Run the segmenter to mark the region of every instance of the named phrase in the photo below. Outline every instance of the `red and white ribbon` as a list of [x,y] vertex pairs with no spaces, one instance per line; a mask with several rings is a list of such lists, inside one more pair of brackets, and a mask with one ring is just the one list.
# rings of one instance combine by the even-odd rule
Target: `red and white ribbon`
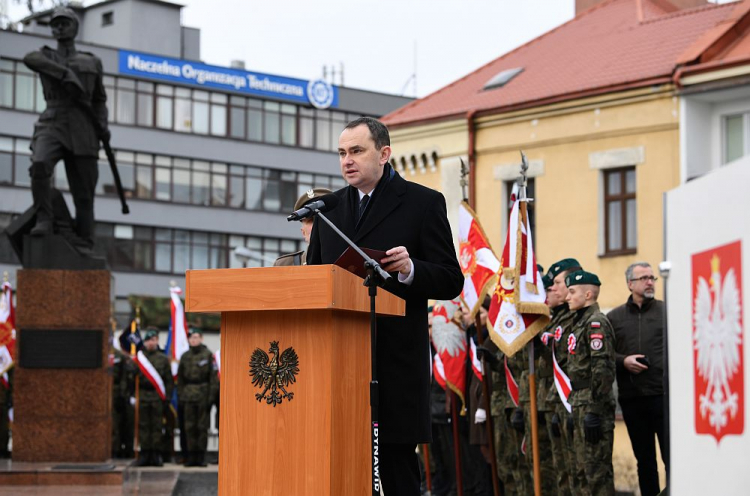
[[166,392],[164,383],[161,377],[152,364],[142,351],[138,351],[136,357],[136,362],[139,368],[153,386],[159,395],[162,401],[166,400]]

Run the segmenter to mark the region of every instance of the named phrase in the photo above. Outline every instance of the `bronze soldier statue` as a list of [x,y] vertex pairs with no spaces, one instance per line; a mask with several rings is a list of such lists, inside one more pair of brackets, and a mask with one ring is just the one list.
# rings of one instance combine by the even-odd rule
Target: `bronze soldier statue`
[[32,194],[36,211],[36,223],[30,234],[39,236],[51,232],[54,226],[51,191],[51,184],[55,165],[60,159],[64,160],[69,187],[76,207],[75,230],[78,237],[89,247],[93,246],[94,210],[93,205],[98,172],[99,139],[108,143],[110,135],[107,122],[106,94],[103,84],[103,72],[101,60],[91,53],[77,51],[74,43],[79,27],[79,21],[71,9],[63,7],[55,9],[50,23],[53,35],[58,41],[57,50],[46,46],[25,56],[24,63],[32,70],[39,73],[47,106],[35,126],[31,146],[32,152],[30,172]]

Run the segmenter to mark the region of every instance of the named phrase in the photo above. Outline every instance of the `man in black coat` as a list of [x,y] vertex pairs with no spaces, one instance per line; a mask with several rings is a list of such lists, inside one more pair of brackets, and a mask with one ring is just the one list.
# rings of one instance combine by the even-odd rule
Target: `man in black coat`
[[[335,192],[341,202],[325,215],[359,246],[387,252],[380,265],[394,277],[385,289],[406,301],[406,317],[382,317],[377,320],[377,370],[379,385],[380,466],[383,491],[388,495],[420,495],[420,473],[415,449],[417,444],[430,442],[430,348],[427,324],[427,299],[450,300],[461,292],[464,279],[457,261],[443,195],[435,191],[403,179],[388,163],[391,153],[388,129],[376,119],[363,117],[348,124],[340,136],[338,148],[342,175],[349,186]],[[307,259],[310,265],[333,263],[348,247],[328,225],[315,219]]]

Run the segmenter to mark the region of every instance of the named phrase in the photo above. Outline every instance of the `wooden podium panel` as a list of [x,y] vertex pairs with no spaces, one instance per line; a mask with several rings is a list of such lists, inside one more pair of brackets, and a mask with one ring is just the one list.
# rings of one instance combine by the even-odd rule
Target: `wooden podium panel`
[[[335,266],[254,268],[187,271],[186,311],[222,311],[221,355],[222,365],[220,388],[219,495],[237,495],[309,495],[313,496],[370,494],[370,413],[369,402],[370,356],[369,300],[361,279]],[[294,395],[275,406],[257,400],[255,395],[263,390],[254,386],[250,374],[250,356],[258,348],[269,354],[270,341],[278,341],[279,353],[292,346],[299,357],[299,373],[286,390]],[[404,315],[405,303],[391,294],[379,289],[377,305],[380,314]]]

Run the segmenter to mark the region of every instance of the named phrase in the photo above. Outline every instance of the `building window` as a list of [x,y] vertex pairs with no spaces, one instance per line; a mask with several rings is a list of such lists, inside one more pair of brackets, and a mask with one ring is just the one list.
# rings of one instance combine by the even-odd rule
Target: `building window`
[[14,62],[9,60],[0,59],[0,106],[5,107],[13,107],[13,86]]
[[604,203],[605,255],[615,255],[635,253],[637,246],[636,186],[635,167],[627,167],[604,171]]
[[[131,272],[153,272],[169,274],[182,274],[189,269],[220,268],[250,266],[271,266],[277,257],[284,253],[290,253],[302,249],[303,240],[281,239],[208,232],[97,222],[95,235],[96,239],[95,250],[106,257],[112,270]],[[245,264],[234,257],[233,252],[237,246],[245,246],[251,250],[251,259]],[[17,263],[11,249],[0,242],[0,261]],[[11,222],[12,214],[0,213],[0,227],[4,227]]]
[[748,127],[747,123],[749,114],[740,114],[738,115],[726,116],[723,120],[723,133],[724,137],[723,142],[723,163],[728,163],[742,157],[747,153],[748,146],[747,131]]
[[[287,146],[310,148],[325,151],[336,151],[338,138],[346,123],[362,115],[332,110],[320,110],[295,104],[279,102],[167,84],[158,84],[124,77],[105,75],[103,81],[108,98],[108,122],[141,127],[152,127],[180,132],[207,135]],[[40,113],[46,108],[42,86],[38,76],[19,61],[0,59],[0,106]]]
[[[18,265],[20,262],[7,236],[0,236],[0,262]],[[15,214],[4,212],[0,212],[0,232],[3,232],[18,215],[19,214]]]
[[111,11],[102,14],[102,27],[108,26],[113,24],[114,20],[114,13]]
[[[311,188],[321,187],[337,190],[347,185],[341,177],[336,176],[270,169],[251,166],[211,162],[122,150],[114,150],[125,197],[166,202],[273,212],[291,211],[297,198]],[[29,140],[0,135],[0,185],[30,187],[29,169]],[[99,177],[95,194],[103,196],[117,196],[114,179],[103,149],[99,157]],[[54,169],[54,186],[62,191],[69,191],[65,168],[60,164]]]

